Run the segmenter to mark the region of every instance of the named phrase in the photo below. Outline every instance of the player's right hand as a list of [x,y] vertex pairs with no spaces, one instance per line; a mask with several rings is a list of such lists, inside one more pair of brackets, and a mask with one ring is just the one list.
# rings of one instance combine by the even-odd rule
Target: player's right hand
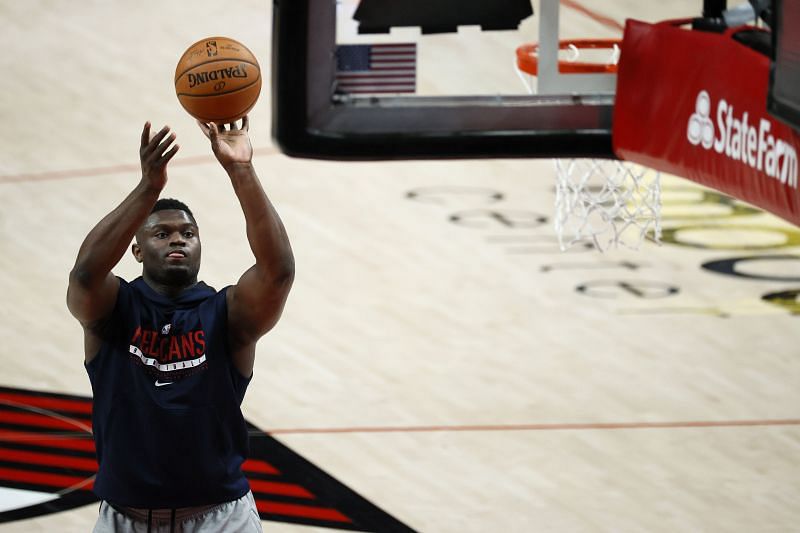
[[170,148],[176,137],[174,133],[170,133],[170,128],[165,126],[151,138],[150,133],[151,125],[149,121],[144,124],[141,138],[140,157],[142,172],[142,178],[148,186],[160,190],[164,188],[167,180],[166,165],[177,152],[180,147],[176,144]]

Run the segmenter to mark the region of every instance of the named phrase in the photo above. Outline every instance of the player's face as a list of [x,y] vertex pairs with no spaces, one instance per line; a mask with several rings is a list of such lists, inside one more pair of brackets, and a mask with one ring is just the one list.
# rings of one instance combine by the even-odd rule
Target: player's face
[[133,247],[133,252],[139,262],[142,262],[145,275],[154,281],[167,285],[188,285],[196,282],[201,260],[201,246],[197,225],[184,210],[162,210],[151,214],[137,233],[137,242]]

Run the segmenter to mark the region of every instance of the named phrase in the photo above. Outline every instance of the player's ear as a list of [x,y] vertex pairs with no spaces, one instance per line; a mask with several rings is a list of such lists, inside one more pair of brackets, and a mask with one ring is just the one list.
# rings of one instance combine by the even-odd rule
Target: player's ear
[[134,242],[131,247],[131,251],[135,258],[138,263],[142,263],[143,260],[143,256],[141,248],[138,244],[139,243]]

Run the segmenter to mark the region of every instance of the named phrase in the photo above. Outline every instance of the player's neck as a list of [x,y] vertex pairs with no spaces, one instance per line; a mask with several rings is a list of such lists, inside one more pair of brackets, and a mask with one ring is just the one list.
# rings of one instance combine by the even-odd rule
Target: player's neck
[[197,285],[198,281],[196,277],[193,278],[182,283],[165,283],[154,279],[147,275],[147,273],[143,273],[143,278],[147,285],[160,294],[169,298],[175,298],[181,295],[185,291]]

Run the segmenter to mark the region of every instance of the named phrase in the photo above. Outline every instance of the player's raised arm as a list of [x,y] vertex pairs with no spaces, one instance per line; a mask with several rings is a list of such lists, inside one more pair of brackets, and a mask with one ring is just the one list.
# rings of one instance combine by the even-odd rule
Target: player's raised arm
[[294,278],[294,259],[289,240],[282,222],[264,190],[252,166],[252,148],[248,133],[248,117],[244,117],[241,127],[231,123],[228,128],[214,124],[199,123],[205,135],[210,139],[213,152],[228,174],[245,216],[247,237],[256,262],[227,293],[229,333],[232,357],[237,368],[244,376],[250,376],[253,368],[256,341],[276,324],[281,314]]
[[[97,321],[105,317],[112,311],[119,286],[118,279],[110,272],[125,253],[137,230],[148,216],[167,180],[166,165],[178,150],[178,144],[171,147],[176,135],[166,126],[150,139],[150,122],[144,125],[141,137],[140,156],[142,171],[141,180],[129,195],[91,230],[80,247],[75,264],[70,273],[67,295],[67,304],[71,313],[87,328]],[[87,358],[92,356],[87,346]]]

